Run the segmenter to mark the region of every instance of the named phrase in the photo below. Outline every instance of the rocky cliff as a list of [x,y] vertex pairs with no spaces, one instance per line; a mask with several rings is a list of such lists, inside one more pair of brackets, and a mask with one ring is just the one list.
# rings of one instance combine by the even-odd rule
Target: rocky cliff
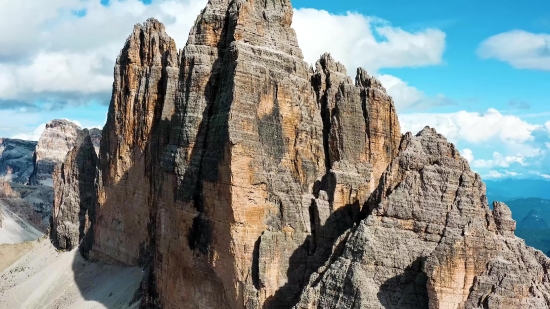
[[[312,68],[304,61],[292,27],[292,8],[288,0],[238,1],[210,0],[195,22],[184,50],[178,51],[161,23],[153,19],[135,26],[116,62],[111,102],[101,142],[96,184],[97,205],[90,229],[93,235],[89,258],[105,262],[141,266],[147,271],[141,290],[143,307],[164,308],[335,308],[461,308],[521,306],[545,306],[547,258],[513,237],[514,224],[505,205],[496,204],[494,212],[488,209],[484,185],[453,146],[428,127],[417,136],[402,135],[393,103],[381,83],[360,68],[352,80],[344,67],[325,53]],[[89,197],[92,154],[89,139],[82,158],[74,149],[56,175],[56,189],[62,224],[64,216],[75,225],[59,224],[57,242],[75,244],[82,238],[76,213],[90,208],[77,199],[84,193]],[[78,180],[81,175],[86,178],[82,187]]]
[[33,155],[33,171],[29,180],[29,184],[34,185],[40,185],[53,186],[52,175],[56,165],[64,161],[65,157],[70,149],[74,146],[80,127],[73,123],[67,120],[51,120],[46,126],[39,140]]
[[56,166],[53,176],[53,180],[55,191],[52,213],[50,237],[53,243],[58,249],[71,250],[76,247],[82,242],[80,248],[83,255],[87,257],[91,234],[91,223],[95,218],[94,212],[97,201],[97,196],[94,189],[98,158],[92,140],[92,133],[85,129],[78,132],[74,147],[70,150],[64,162]]
[[313,275],[296,308],[428,308],[432,309],[459,308],[549,308],[550,301],[549,260],[542,252],[526,246],[524,241],[514,236],[515,223],[507,206],[496,202],[492,211],[488,207],[485,192],[485,186],[454,147],[432,129],[426,128],[415,137],[408,133],[403,137],[399,153],[382,177],[379,186],[369,199],[368,216],[341,238],[328,262]]
[[33,170],[33,153],[37,143],[33,141],[27,141],[15,139],[0,138],[0,179],[11,182],[23,183],[27,183]]
[[146,301],[167,308],[177,308],[186,303],[191,308],[252,308],[290,306],[295,303],[308,275],[324,263],[336,238],[359,218],[361,206],[375,187],[382,172],[397,153],[400,137],[399,125],[392,101],[378,81],[359,70],[355,81],[349,78],[344,67],[327,55],[322,56],[313,70],[304,62],[291,25],[292,9],[288,1],[246,2],[211,1],[198,18],[184,49],[178,54],[174,42],[165,32],[163,25],[153,19],[136,26],[117,60],[112,99],[101,145],[99,199],[91,258],[118,263],[151,265]]

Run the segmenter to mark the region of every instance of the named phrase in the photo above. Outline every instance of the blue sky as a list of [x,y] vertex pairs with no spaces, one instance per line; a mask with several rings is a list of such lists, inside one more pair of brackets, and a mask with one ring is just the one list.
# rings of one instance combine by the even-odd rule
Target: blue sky
[[[306,61],[313,63],[322,52],[330,52],[347,66],[350,76],[359,65],[380,79],[394,98],[404,130],[418,131],[427,123],[446,135],[470,161],[472,168],[488,179],[512,177],[550,178],[550,8],[546,0],[520,1],[353,1],[349,0],[331,1],[294,0],[295,15],[294,24]],[[86,0],[26,0],[24,5],[19,1],[9,1],[0,12],[0,26],[6,29],[23,29],[17,32],[0,34],[0,118],[7,119],[0,124],[0,136],[36,139],[47,121],[54,118],[68,118],[86,126],[100,127],[104,124],[112,79],[112,68],[117,55],[133,25],[152,16],[164,22],[169,33],[181,48],[185,43],[189,29],[206,0]]]

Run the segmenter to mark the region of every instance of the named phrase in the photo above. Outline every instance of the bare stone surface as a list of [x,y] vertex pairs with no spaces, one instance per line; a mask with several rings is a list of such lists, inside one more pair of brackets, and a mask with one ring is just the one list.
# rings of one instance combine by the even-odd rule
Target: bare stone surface
[[158,146],[159,140],[153,139],[160,121],[160,113],[165,105],[174,105],[175,90],[179,71],[177,53],[174,41],[164,33],[164,26],[157,21],[150,19],[143,25],[136,25],[119,56],[116,63],[112,97],[107,122],[102,133],[98,185],[98,203],[96,228],[94,230],[94,248],[90,255],[94,259],[131,265],[140,264],[149,257],[152,251],[151,245],[154,220],[153,203],[153,183],[154,167],[153,163],[158,156]]
[[383,175],[379,186],[369,200],[370,215],[351,231],[343,248],[335,253],[328,263],[312,276],[296,308],[434,308],[549,308],[548,293],[550,287],[547,274],[550,261],[542,252],[527,247],[523,241],[513,235],[515,226],[508,208],[503,203],[495,203],[493,212],[489,209],[485,194],[485,186],[478,175],[471,171],[467,162],[454,147],[432,129],[426,128],[416,136],[406,133],[401,143],[400,152]]
[[304,62],[291,25],[292,7],[288,1],[245,2],[241,1],[211,1],[199,16],[184,49],[179,54],[159,21],[149,20],[144,25],[136,25],[117,61],[112,100],[100,150],[99,204],[91,258],[114,263],[151,265],[149,280],[144,283],[145,302],[149,305],[175,309],[185,304],[190,308],[268,308],[289,307],[296,302],[309,274],[326,261],[335,240],[358,220],[361,206],[375,187],[382,172],[397,153],[400,137],[399,125],[392,100],[377,82],[360,69],[355,84],[342,66],[325,54],[313,70]]
[[[99,132],[90,132],[85,143],[79,143],[56,173],[56,200],[54,242],[67,249],[80,241],[88,228],[93,238],[84,246],[91,259],[114,264],[139,265],[147,272],[139,293],[143,307],[158,308],[386,308],[548,308],[548,260],[543,254],[528,247],[513,235],[515,225],[505,204],[495,203],[493,212],[488,208],[484,185],[451,143],[428,127],[416,136],[408,133],[402,137],[393,102],[380,82],[359,68],[353,81],[343,66],[326,53],[312,68],[304,62],[292,25],[292,8],[288,0],[237,1],[211,0],[197,19],[185,47],[179,51],[161,23],[153,19],[135,26],[116,62],[112,97],[106,125],[102,134],[97,173],[93,175],[93,147]],[[95,215],[90,212],[94,195],[97,199]],[[82,220],[82,210],[87,210],[90,218]]]
[[96,128],[93,128],[89,129],[89,134],[95,151],[98,156],[99,154],[99,152],[102,134],[102,130]]
[[64,162],[56,167],[53,175],[54,189],[54,202],[52,212],[52,219],[50,235],[53,244],[59,249],[70,251],[82,242],[80,249],[86,257],[89,250],[91,234],[91,220],[95,218],[95,209],[97,202],[97,195],[94,188],[98,158],[92,142],[91,132],[86,129],[78,132],[75,146],[69,152]]
[[33,153],[37,144],[35,141],[27,141],[15,139],[0,138],[0,178],[4,181],[22,183],[27,183],[33,170]]
[[29,180],[29,185],[44,185],[53,187],[52,175],[56,165],[63,162],[69,150],[74,146],[80,127],[73,123],[67,120],[53,120],[48,123],[39,140],[33,155],[33,162],[34,168]]

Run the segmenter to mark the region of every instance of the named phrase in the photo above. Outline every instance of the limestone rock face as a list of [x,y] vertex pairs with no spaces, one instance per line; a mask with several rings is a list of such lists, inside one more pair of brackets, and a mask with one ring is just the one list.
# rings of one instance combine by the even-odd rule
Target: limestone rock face
[[67,249],[84,239],[83,253],[92,259],[110,263],[142,266],[147,273],[141,287],[142,307],[161,308],[293,308],[446,308],[548,308],[550,301],[549,259],[514,236],[515,224],[506,205],[495,202],[493,211],[488,208],[484,185],[451,143],[428,127],[415,136],[409,133],[402,136],[393,102],[380,82],[359,68],[353,81],[344,66],[325,53],[312,68],[304,62],[292,25],[292,8],[288,0],[235,1],[211,0],[197,18],[185,47],[179,51],[161,23],[153,19],[135,26],[117,60],[111,101],[106,125],[100,141],[99,162],[92,151],[100,133],[91,131],[71,152],[55,175],[56,198],[54,242]]
[[98,158],[93,145],[90,132],[86,128],[78,133],[75,146],[69,152],[64,162],[56,167],[53,175],[54,189],[54,199],[50,237],[53,243],[58,249],[71,250],[82,242],[81,250],[86,256],[89,249],[91,234],[91,221],[95,219],[95,208],[97,201],[97,196],[94,188]]
[[427,308],[434,309],[453,308],[549,308],[550,283],[548,273],[550,261],[543,253],[526,246],[524,241],[514,236],[515,224],[506,205],[496,202],[492,211],[488,208],[484,185],[479,176],[471,171],[467,162],[454,147],[432,129],[426,128],[415,137],[408,133],[403,137],[398,155],[383,174],[379,185],[368,201],[368,216],[355,227],[334,247],[333,254],[329,261],[312,276],[296,308]]
[[112,97],[106,124],[102,133],[98,182],[98,210],[97,221],[94,230],[94,249],[91,253],[92,258],[110,262],[136,265],[145,261],[153,252],[151,245],[155,221],[153,191],[157,190],[153,182],[153,176],[160,176],[154,162],[158,162],[158,143],[162,142],[162,138],[157,132],[161,120],[160,116],[164,106],[174,106],[179,70],[177,53],[174,41],[165,32],[162,24],[154,20],[149,20],[143,25],[136,25],[127,41],[116,62]]
[[334,242],[361,217],[360,210],[376,187],[380,177],[397,153],[401,136],[393,102],[379,82],[359,69],[355,82],[348,77],[345,68],[328,55],[323,55],[313,70],[304,61],[291,25],[292,9],[289,1],[240,1],[218,0],[209,2],[196,21],[186,46],[179,53],[159,22],[153,19],[136,26],[117,60],[111,104],[101,143],[97,209],[91,258],[114,263],[149,265],[148,279],[143,284],[146,305],[171,308],[288,308],[296,303],[308,277],[330,257]]
[[95,128],[91,128],[93,129],[89,129],[89,134],[93,145],[97,155],[99,155],[99,152],[102,134],[102,130]]
[[67,120],[53,120],[48,123],[39,140],[33,155],[33,162],[34,168],[29,180],[29,185],[40,185],[53,186],[52,175],[56,165],[63,162],[69,150],[74,146],[80,127],[73,123]]
[[33,153],[37,144],[35,141],[27,141],[15,139],[0,138],[0,179],[11,182],[24,183],[28,182],[33,170]]

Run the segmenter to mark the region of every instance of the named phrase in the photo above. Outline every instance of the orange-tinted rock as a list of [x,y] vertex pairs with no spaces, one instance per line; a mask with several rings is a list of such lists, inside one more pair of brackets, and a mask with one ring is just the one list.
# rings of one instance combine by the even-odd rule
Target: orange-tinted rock
[[359,219],[361,209],[381,174],[396,153],[400,137],[399,126],[391,99],[379,84],[360,69],[355,84],[328,55],[323,56],[316,71],[311,71],[303,59],[291,25],[292,7],[288,1],[247,2],[211,1],[198,18],[186,45],[177,58],[173,41],[167,37],[161,24],[153,20],[136,26],[117,62],[112,100],[100,150],[99,200],[92,258],[115,263],[152,265],[149,278],[144,284],[147,304],[171,308],[236,308],[289,307],[296,302],[307,277],[326,261],[331,252],[333,242]]
[[152,138],[161,119],[160,113],[166,101],[174,100],[174,91],[178,69],[177,54],[174,41],[165,34],[163,25],[153,19],[142,25],[136,25],[119,56],[116,63],[112,97],[107,122],[104,128],[101,142],[100,157],[97,221],[94,231],[94,246],[90,256],[96,259],[133,265],[138,264],[141,254],[153,251],[150,247],[151,236],[151,219],[154,215],[152,208],[152,181],[153,171],[152,166],[157,154]]
[[408,308],[452,309],[481,308],[548,308],[550,282],[547,274],[550,266],[550,260],[541,252],[527,247],[523,241],[513,235],[515,227],[510,211],[504,204],[495,203],[493,212],[488,208],[484,185],[479,176],[471,171],[467,162],[454,147],[432,129],[426,128],[415,137],[408,133],[403,138],[398,155],[383,174],[379,186],[369,199],[370,213],[335,249],[332,258],[311,277],[296,309],[315,308]]
[[488,208],[484,185],[455,148],[432,129],[426,128],[416,136],[401,134],[393,102],[380,82],[359,68],[354,82],[344,67],[325,53],[312,69],[305,63],[291,26],[292,8],[288,0],[237,1],[211,0],[198,17],[185,47],[179,53],[161,23],[152,18],[142,25],[136,25],[117,61],[111,103],[100,149],[100,162],[97,177],[97,203],[90,258],[106,262],[143,266],[147,273],[142,285],[142,306],[166,308],[343,308],[548,308],[548,259],[513,236],[515,225],[505,204],[495,204],[493,212]]

